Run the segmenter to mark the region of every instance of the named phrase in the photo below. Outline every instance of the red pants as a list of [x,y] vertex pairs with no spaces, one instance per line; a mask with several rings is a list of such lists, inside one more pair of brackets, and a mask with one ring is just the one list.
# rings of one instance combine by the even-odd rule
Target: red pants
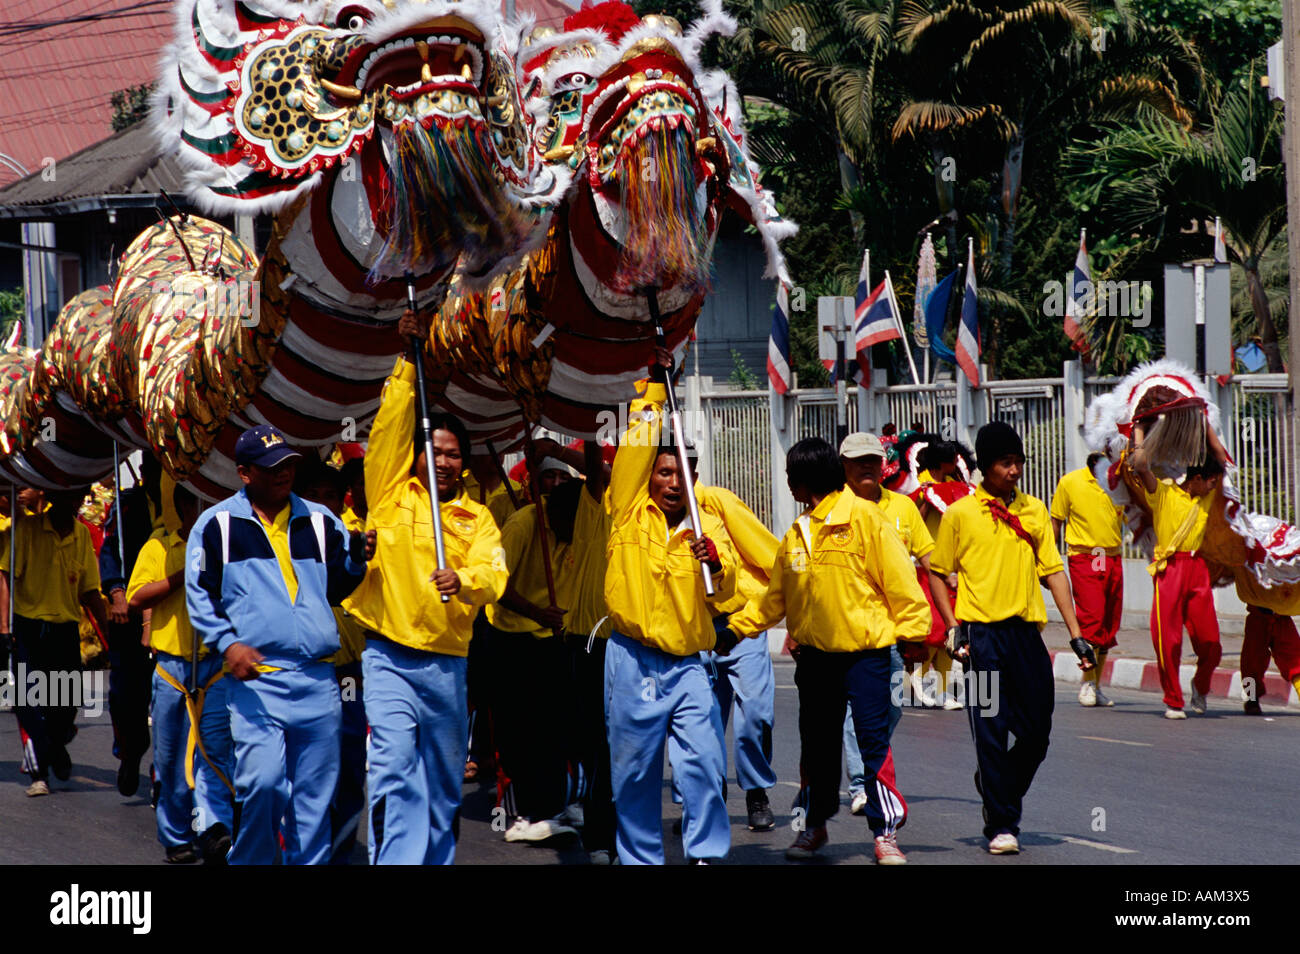
[[1178,552],[1170,558],[1165,568],[1154,580],[1155,593],[1151,613],[1151,629],[1165,703],[1169,708],[1182,709],[1184,704],[1180,684],[1180,669],[1183,627],[1186,626],[1198,664],[1191,684],[1202,694],[1208,694],[1212,674],[1222,655],[1219,629],[1213,601],[1209,571],[1204,561],[1190,553]]
[[1254,679],[1254,699],[1259,700],[1265,693],[1264,678],[1271,655],[1280,673],[1290,683],[1300,676],[1300,640],[1295,623],[1290,617],[1272,613],[1252,605],[1248,609],[1241,655],[1241,672],[1244,690],[1246,690],[1245,680]]
[[[1123,572],[1122,557],[1090,554],[1069,554],[1069,572],[1073,595],[1075,611],[1083,638],[1100,650],[1108,650],[1118,644],[1116,635],[1120,626],[1123,603]],[[1101,569],[1094,568],[1094,564],[1101,564]]]

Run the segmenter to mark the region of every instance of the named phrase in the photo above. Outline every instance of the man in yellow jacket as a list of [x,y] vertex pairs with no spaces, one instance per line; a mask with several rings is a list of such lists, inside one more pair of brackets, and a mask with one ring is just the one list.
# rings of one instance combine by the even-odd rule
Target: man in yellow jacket
[[[604,592],[613,629],[606,651],[606,716],[617,823],[616,846],[623,864],[663,864],[661,787],[665,740],[674,777],[683,797],[683,848],[689,860],[703,862],[725,855],[730,847],[729,821],[722,789],[725,767],[720,714],[700,652],[713,649],[716,641],[713,615],[736,591],[736,563],[721,522],[701,511],[702,537],[691,533],[684,483],[674,448],[659,441],[670,432],[660,425],[670,356],[660,348],[644,397],[633,402],[612,472],[605,504],[611,521]],[[700,564],[711,570],[716,595],[706,598]]]
[[807,508],[781,540],[767,591],[730,617],[730,630],[740,637],[753,636],[785,616],[791,640],[798,645],[795,682],[799,690],[803,828],[785,856],[792,860],[810,859],[827,841],[826,821],[838,811],[842,728],[849,703],[862,758],[868,799],[865,813],[875,839],[875,856],[879,864],[904,864],[906,859],[897,844],[895,831],[906,819],[906,804],[892,783],[889,735],[891,704],[891,647],[899,640],[923,641],[930,627],[930,611],[903,542],[876,505],[844,489],[844,473],[836,449],[818,437],[795,443],[787,457],[787,478],[793,496]]
[[[368,781],[370,804],[369,856],[372,864],[451,864],[455,856],[455,833],[466,755],[466,657],[477,608],[500,599],[509,578],[499,532],[488,509],[467,497],[460,479],[471,450],[464,424],[449,414],[431,414],[432,440],[447,567],[437,571],[422,435],[416,433],[415,367],[403,357],[389,378],[371,433],[365,468],[368,533],[375,534],[375,557],[364,580],[342,606],[368,632],[362,659],[366,710],[371,728]],[[407,310],[398,324],[401,335],[427,340],[429,319]]]

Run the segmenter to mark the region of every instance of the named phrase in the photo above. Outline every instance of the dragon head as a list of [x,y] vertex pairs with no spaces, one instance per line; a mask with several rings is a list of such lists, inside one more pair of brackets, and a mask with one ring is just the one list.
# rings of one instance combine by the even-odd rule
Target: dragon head
[[711,252],[725,204],[759,227],[767,246],[770,276],[785,274],[777,242],[794,231],[794,225],[780,219],[770,195],[757,184],[757,169],[749,159],[740,118],[740,98],[724,73],[703,69],[699,51],[710,34],[731,32],[736,26],[717,0],[705,0],[701,19],[686,32],[672,16],[638,16],[624,3],[615,0],[583,8],[565,21],[563,33],[535,30],[523,50],[526,95],[538,118],[535,132],[537,149],[549,162],[569,168],[579,184],[572,203],[577,215],[589,215],[604,242],[619,249],[615,264],[603,275],[599,263],[590,263],[604,284],[623,295],[650,285],[668,291],[668,299],[689,297],[707,285]]
[[331,176],[348,184],[368,206],[376,238],[372,260],[364,263],[374,279],[445,269],[463,253],[469,272],[482,270],[528,241],[538,224],[533,209],[561,196],[569,181],[565,172],[542,163],[532,144],[532,117],[524,107],[516,70],[518,36],[502,28],[491,0],[329,0],[323,3],[288,3],[281,0],[181,0],[177,40],[168,51],[154,109],[155,125],[189,168],[189,193],[205,208],[219,213],[280,211]]

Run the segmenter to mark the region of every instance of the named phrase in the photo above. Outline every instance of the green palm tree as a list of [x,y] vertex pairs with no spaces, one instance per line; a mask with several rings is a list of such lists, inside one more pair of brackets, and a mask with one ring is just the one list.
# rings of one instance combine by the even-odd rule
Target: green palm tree
[[1258,80],[1259,62],[1237,80],[1214,92],[1209,128],[1191,131],[1157,116],[1116,130],[1098,144],[1078,145],[1073,161],[1083,183],[1118,229],[1150,237],[1155,244],[1172,244],[1180,224],[1188,220],[1221,218],[1229,261],[1241,265],[1259,337],[1271,372],[1284,371],[1273,308],[1260,269],[1265,256],[1286,225],[1285,170],[1282,159],[1283,106],[1270,100]]
[[[995,240],[998,277],[1010,278],[1019,202],[1025,175],[1054,178],[1058,172],[1050,163],[1083,128],[1154,111],[1187,128],[1193,123],[1182,97],[1199,93],[1201,73],[1197,55],[1173,30],[1149,25],[1122,6],[1115,7],[1115,26],[1103,31],[1093,26],[1087,0],[909,0],[899,9],[899,40],[912,65],[909,75],[917,80],[911,100],[902,108],[893,129],[894,136],[1001,144],[1000,174],[995,178],[1000,219]],[[1036,152],[1041,164],[1035,169],[1025,158]]]

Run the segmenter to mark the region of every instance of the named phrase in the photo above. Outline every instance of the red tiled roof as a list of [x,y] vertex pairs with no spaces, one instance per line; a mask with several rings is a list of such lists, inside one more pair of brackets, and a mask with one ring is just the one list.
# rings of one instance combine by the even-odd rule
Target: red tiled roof
[[[168,0],[5,0],[0,17],[0,150],[34,172],[39,170],[45,157],[61,159],[112,135],[110,95],[115,91],[154,80],[161,48],[173,35],[173,4]],[[578,0],[517,0],[518,13],[533,12],[539,26],[560,27],[564,17],[579,5]],[[104,19],[60,24],[32,30],[31,25],[99,14]],[[20,178],[0,162],[0,188]]]
[[[0,19],[0,150],[34,171],[39,171],[44,157],[63,158],[112,134],[110,95],[116,90],[153,81],[160,48],[172,35],[172,3],[167,0],[5,0]],[[23,25],[80,17],[90,14],[106,15],[105,19],[17,31]],[[19,177],[0,164],[0,187]]]

